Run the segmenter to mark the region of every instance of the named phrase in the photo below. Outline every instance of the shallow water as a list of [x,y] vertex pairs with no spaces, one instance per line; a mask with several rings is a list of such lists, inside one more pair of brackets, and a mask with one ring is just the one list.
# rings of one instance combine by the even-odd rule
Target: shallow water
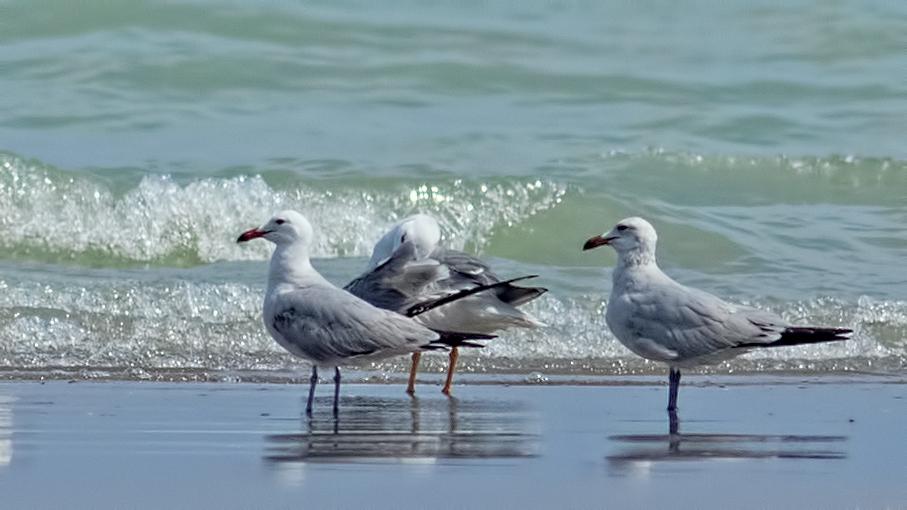
[[[729,299],[773,309],[795,323],[853,327],[857,333],[849,343],[760,353],[711,369],[726,373],[789,371],[903,371],[907,339],[907,152],[903,143],[907,116],[907,6],[897,1],[725,2],[704,0],[680,5],[656,1],[628,3],[560,2],[84,2],[5,2],[0,49],[0,364],[9,377],[254,378],[256,373],[300,369],[263,331],[259,309],[270,246],[263,242],[235,245],[235,236],[284,208],[300,209],[316,225],[315,265],[339,285],[361,272],[373,244],[397,218],[422,210],[440,218],[448,245],[487,257],[502,276],[533,274],[551,291],[528,308],[551,327],[506,333],[482,351],[465,353],[463,371],[489,374],[534,373],[575,376],[658,373],[662,369],[638,359],[616,343],[602,318],[614,255],[606,250],[582,253],[581,244],[627,215],[644,215],[660,230],[659,262],[674,278]],[[373,368],[392,374],[405,368],[405,361],[391,361]],[[428,372],[442,370],[443,357],[427,357]]]

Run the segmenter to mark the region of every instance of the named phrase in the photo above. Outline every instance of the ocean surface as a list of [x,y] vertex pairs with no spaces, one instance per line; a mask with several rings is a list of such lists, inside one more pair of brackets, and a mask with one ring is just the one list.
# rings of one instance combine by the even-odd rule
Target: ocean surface
[[[308,366],[278,348],[263,329],[260,309],[271,246],[266,241],[237,245],[235,237],[284,208],[298,209],[316,226],[315,266],[340,286],[363,270],[372,246],[397,219],[419,211],[439,217],[447,245],[487,258],[503,278],[531,274],[551,292],[527,306],[548,328],[505,332],[485,348],[463,353],[461,373],[513,382],[663,374],[664,367],[638,359],[615,340],[603,321],[615,256],[608,248],[583,253],[582,244],[628,215],[644,216],[659,229],[659,264],[676,279],[728,299],[773,310],[796,324],[853,327],[856,335],[846,343],[752,353],[702,373],[837,373],[904,374],[907,369],[907,4],[903,0],[483,1],[474,0],[196,1],[89,0],[77,2],[0,0],[0,377],[183,380],[306,379]],[[400,358],[373,366],[363,380],[401,379],[408,361]],[[447,357],[426,355],[425,374],[441,373]]]

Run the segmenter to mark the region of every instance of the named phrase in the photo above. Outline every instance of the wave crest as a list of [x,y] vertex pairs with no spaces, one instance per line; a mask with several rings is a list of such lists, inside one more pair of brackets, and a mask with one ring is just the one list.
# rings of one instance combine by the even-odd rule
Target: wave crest
[[429,212],[438,216],[451,246],[482,251],[495,225],[511,225],[558,203],[564,192],[559,186],[532,179],[498,179],[483,182],[454,179],[421,180],[390,177],[378,192],[355,176],[336,181],[334,189],[321,189],[300,184],[275,189],[260,175],[197,179],[183,186],[168,175],[144,176],[137,186],[118,196],[103,179],[84,173],[68,172],[8,153],[0,153],[0,242],[7,260],[31,260],[92,266],[129,267],[145,265],[187,267],[223,260],[263,260],[271,253],[266,242],[237,247],[234,239],[244,230],[264,223],[272,213],[291,207],[308,215],[316,229],[315,257],[366,256],[385,230],[400,217],[417,212]]

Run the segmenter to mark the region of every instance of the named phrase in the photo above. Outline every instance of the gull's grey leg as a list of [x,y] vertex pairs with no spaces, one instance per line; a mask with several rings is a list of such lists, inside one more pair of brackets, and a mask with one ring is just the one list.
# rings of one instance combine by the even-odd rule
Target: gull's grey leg
[[314,396],[315,388],[317,384],[318,379],[317,372],[317,366],[313,365],[313,369],[312,374],[310,380],[310,385],[307,403],[306,408],[306,415],[311,418],[312,415],[312,408]]
[[677,411],[677,398],[679,385],[681,377],[681,373],[679,369],[671,366],[669,374],[669,394],[668,411]]
[[668,405],[669,421],[669,434],[673,436],[679,434],[679,421],[677,413],[677,398],[681,374],[680,370],[671,366],[669,374],[669,401]]
[[335,418],[338,417],[339,411],[338,409],[339,405],[339,394],[341,377],[339,367],[335,367],[334,383],[335,385],[334,391],[333,408],[333,415]]

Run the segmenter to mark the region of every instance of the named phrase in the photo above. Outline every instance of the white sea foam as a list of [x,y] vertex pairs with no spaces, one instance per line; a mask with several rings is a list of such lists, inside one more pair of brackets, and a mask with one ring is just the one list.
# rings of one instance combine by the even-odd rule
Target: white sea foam
[[[282,351],[266,334],[259,315],[263,284],[235,282],[223,275],[248,272],[264,274],[263,262],[235,262],[208,268],[177,270],[167,276],[139,270],[111,273],[109,269],[37,281],[41,266],[18,278],[0,279],[0,361],[6,373],[20,371],[47,374],[57,369],[68,376],[103,378],[148,378],[161,371],[203,371],[223,377],[245,377],[258,371],[294,371],[297,375],[305,373],[305,364]],[[529,311],[550,325],[546,329],[505,331],[483,349],[466,349],[463,353],[464,372],[590,375],[662,373],[663,367],[634,356],[616,341],[604,322],[605,295],[554,296],[550,293],[528,305]],[[828,298],[791,302],[751,303],[777,311],[795,323],[853,326],[856,332],[852,340],[826,345],[794,347],[760,351],[703,371],[734,372],[776,372],[808,368],[819,371],[897,371],[907,366],[907,302],[876,302],[866,298],[854,304]],[[376,365],[378,371],[405,372],[407,362],[401,358]],[[446,357],[429,355],[425,362],[425,371],[443,371]]]
[[259,175],[199,179],[183,186],[167,175],[147,176],[120,197],[99,179],[85,174],[63,171],[6,153],[0,153],[0,246],[5,246],[8,257],[90,265],[156,265],[189,266],[223,260],[265,260],[271,251],[265,242],[239,246],[234,242],[239,233],[264,222],[276,211],[288,208],[300,210],[310,217],[317,231],[314,257],[367,256],[375,242],[398,217],[417,211],[428,211],[439,217],[451,246],[461,248],[467,244],[478,251],[487,243],[489,232],[497,225],[512,225],[557,204],[565,191],[560,187],[533,179],[499,179],[494,182],[451,180],[427,183],[423,180],[395,180],[386,191],[376,192],[352,185],[356,178],[340,184],[340,189],[324,190],[303,186],[275,190]]

